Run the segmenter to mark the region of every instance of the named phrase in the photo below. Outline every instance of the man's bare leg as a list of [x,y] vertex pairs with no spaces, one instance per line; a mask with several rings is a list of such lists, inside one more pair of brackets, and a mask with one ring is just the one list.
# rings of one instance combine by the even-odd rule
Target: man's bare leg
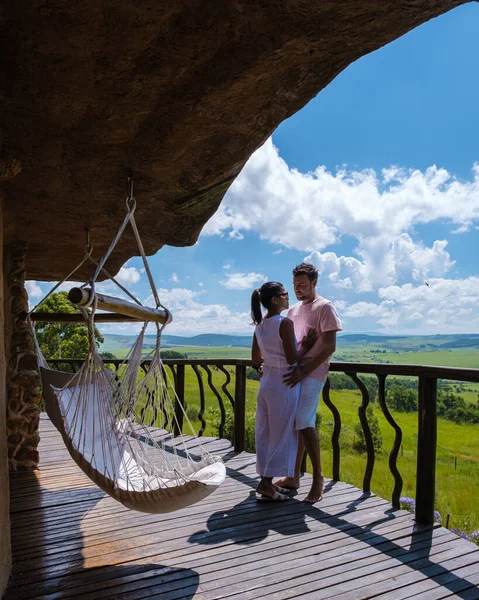
[[316,428],[310,427],[300,431],[300,438],[301,438],[312,463],[313,475],[313,480],[311,488],[305,499],[306,502],[314,503],[322,500],[323,496],[324,478],[322,472],[320,456],[320,445],[319,438]]
[[305,446],[303,441],[303,437],[299,431],[298,434],[298,449],[296,458],[294,476],[292,477],[285,477],[277,481],[272,485],[282,487],[286,489],[299,489],[300,485],[300,475],[303,458],[305,451]]

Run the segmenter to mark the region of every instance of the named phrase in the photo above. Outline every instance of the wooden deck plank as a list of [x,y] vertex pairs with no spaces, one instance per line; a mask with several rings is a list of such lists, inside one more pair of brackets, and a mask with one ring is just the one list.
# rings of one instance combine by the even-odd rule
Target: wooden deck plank
[[[215,529],[216,525],[212,525],[213,530],[204,532],[197,524],[192,525],[187,524],[173,529],[171,538],[167,537],[162,531],[146,534],[133,539],[124,537],[118,541],[108,542],[106,547],[88,545],[50,557],[42,553],[41,557],[37,559],[38,567],[36,572],[25,573],[25,577],[32,578],[37,581],[42,576],[39,571],[47,572],[49,576],[54,573],[68,572],[77,565],[81,555],[80,566],[84,563],[93,563],[97,566],[113,563],[120,563],[136,558],[144,558],[148,557],[164,558],[170,551],[184,548],[184,552],[188,552],[188,541],[204,545],[214,543],[219,548],[226,544],[230,544],[243,535],[250,537],[252,532],[253,538],[266,536],[270,530],[264,531],[261,523],[268,514],[265,510],[260,512],[255,512],[252,518],[246,519],[235,516],[233,520],[229,520],[219,529]],[[269,528],[281,530],[292,516],[285,512],[285,507],[281,507],[282,512],[268,522]],[[304,520],[304,504],[297,501],[293,515],[300,513],[300,518],[295,529],[305,531]],[[17,568],[29,571],[32,567],[31,561],[17,561]],[[342,507],[340,504],[337,509],[331,509],[331,514],[326,520],[336,519],[334,513],[341,514]],[[161,554],[158,556],[158,546],[161,542]],[[368,506],[364,505],[363,510],[368,510]],[[381,501],[383,508],[385,501]]]
[[[390,546],[386,544],[377,548],[363,547],[355,552],[343,554],[339,557],[327,558],[323,561],[313,560],[309,561],[302,560],[283,569],[275,569],[263,577],[249,578],[236,584],[235,596],[247,599],[258,598],[293,598],[306,592],[308,598],[332,598],[337,590],[342,598],[348,590],[368,586],[367,580],[376,577],[383,572],[389,573],[396,564],[403,564],[403,561],[412,562],[420,558],[422,552],[428,548],[428,542],[423,540],[418,543],[413,554],[407,548],[411,540],[407,538],[403,540],[395,540]],[[223,592],[215,587],[203,597],[211,599],[223,597]],[[439,554],[446,542],[441,543],[437,540],[434,553]]]
[[[194,561],[196,566],[209,566],[215,569],[217,563],[212,558],[223,561],[237,559],[243,564],[257,561],[257,557],[253,552],[249,545],[230,544],[222,549],[221,555],[218,556],[218,547],[204,547],[192,548],[187,557],[190,565]],[[327,541],[327,525],[323,526],[323,531],[318,531],[316,538],[309,537],[306,544],[303,534],[297,534],[297,525],[293,524],[290,529],[291,550],[294,550],[292,546],[299,547],[315,545]],[[276,534],[255,541],[254,552],[265,550],[272,553],[282,554],[284,549],[284,535]],[[376,535],[372,531],[375,526],[374,520],[378,518],[380,513],[372,513],[363,519],[359,526],[350,525],[349,529],[357,534],[361,533],[365,537]],[[186,554],[183,548],[175,552],[171,552],[168,558],[168,564],[172,567],[181,567],[184,563]],[[376,531],[389,532],[403,528],[408,517],[398,517],[398,522],[380,524]],[[62,582],[62,588],[71,587],[71,582],[78,578],[75,574],[66,578],[47,581],[48,586],[56,590],[58,582]],[[338,530],[336,538],[336,544],[343,545],[354,543],[354,538],[348,535],[341,536]],[[115,568],[110,565],[101,569],[102,577],[107,580],[115,576]],[[142,573],[143,568],[141,561],[129,561],[130,565],[136,564],[138,573]],[[362,528],[366,525],[370,526],[371,531],[366,532]],[[88,583],[88,577],[82,576],[82,583]],[[148,577],[148,571],[144,571],[142,577]],[[343,527],[343,532],[347,533],[347,528]]]
[[[409,598],[479,598],[479,549],[438,526],[428,529],[417,528],[408,512],[391,510],[390,503],[372,494],[368,495],[348,484],[328,482],[325,499],[314,507],[303,502],[308,481],[296,497],[283,504],[258,504],[253,491],[256,484],[255,456],[244,452],[237,454],[227,440],[187,438],[184,447],[179,439],[167,439],[170,450],[198,455],[203,444],[210,453],[224,456],[228,474],[226,483],[207,499],[187,509],[163,515],[146,515],[128,510],[97,489],[72,461],[58,433],[48,420],[41,419],[41,470],[37,473],[14,474],[11,479],[14,573],[5,600],[82,598],[92,600],[103,598],[214,599],[307,598],[386,598],[393,600]],[[153,434],[165,440],[170,435],[159,430]]]
[[[274,572],[283,572],[286,566],[288,571],[292,570],[296,564],[305,565],[305,558],[312,562],[318,560],[314,553],[306,554],[300,541],[294,551],[290,551],[289,545],[287,555],[277,550],[273,553],[269,553],[263,548],[257,557],[249,555],[240,558],[236,554],[228,561],[221,561],[222,556],[213,566],[210,562],[202,567],[196,563],[188,562],[188,566],[200,574],[203,593],[208,589],[215,590],[240,585],[245,581],[250,581],[255,578],[260,582],[265,568]],[[356,549],[350,547],[348,554],[344,554],[344,550],[331,542],[323,541],[322,552],[330,552],[335,556],[337,565],[340,562],[345,565],[343,556],[351,556]],[[154,592],[154,587],[159,583],[160,579],[152,578],[146,581],[149,589],[144,589],[140,592],[138,582],[134,584],[139,594]],[[133,586],[123,586],[115,588],[114,593],[134,592]],[[104,592],[95,591],[90,598],[105,598]],[[170,580],[174,580],[177,576],[172,573]],[[313,545],[313,549],[318,547]]]
[[[35,550],[31,550],[33,554],[39,546],[50,546],[62,543],[62,551],[68,550],[67,545],[69,541],[79,537],[84,540],[87,536],[90,547],[105,540],[112,541],[121,538],[123,529],[128,529],[131,538],[138,534],[142,536],[142,530],[149,528],[161,523],[163,532],[177,528],[176,518],[165,519],[165,515],[147,515],[139,519],[137,514],[125,511],[124,516],[119,524],[118,519],[118,514],[109,512],[99,517],[91,535],[89,532],[77,534],[64,528],[64,523],[58,528],[54,529],[50,527],[47,532],[41,530],[36,535],[26,528],[20,540],[17,532],[15,547],[25,553],[35,540]],[[226,489],[222,495],[214,495],[210,503],[212,513],[215,514],[221,511],[227,511],[231,506],[232,494]],[[202,523],[204,519],[204,510],[208,508],[206,504],[195,510],[193,506],[181,519],[182,525],[192,522]],[[261,513],[252,501],[249,505],[245,505],[242,510],[237,512],[237,518],[240,522],[245,522],[252,510],[256,514]],[[333,496],[337,505],[346,504],[357,497],[357,492],[352,490],[348,496],[346,492],[342,495]],[[386,502],[376,497],[375,502],[384,506]],[[291,516],[295,512],[289,509],[286,515]],[[210,524],[214,523],[215,519],[211,517]],[[216,520],[222,520],[221,514]],[[244,494],[237,499],[245,498]],[[88,525],[93,524],[91,518]],[[29,553],[23,555],[26,559]],[[299,512],[303,511],[301,506]]]
[[[394,600],[415,598],[424,596],[429,600],[436,600],[453,596],[460,592],[466,591],[471,588],[476,588],[479,583],[479,575],[477,572],[477,562],[463,567],[458,559],[458,568],[454,570],[454,573],[448,572],[416,582],[413,586],[409,585],[394,591],[394,593],[389,596]],[[384,593],[375,597],[384,598]],[[447,583],[448,588],[443,587]],[[479,595],[477,588],[475,592]]]
[[[220,555],[217,546],[205,546],[191,547],[188,553],[183,546],[168,554],[168,564],[174,567],[181,567],[187,558],[190,565],[193,560],[195,564],[209,566],[215,569],[218,560],[228,560],[232,557],[238,558],[243,562],[250,560],[256,562],[257,558],[252,555],[252,551],[250,545],[240,545],[231,543],[222,547]],[[262,539],[252,537],[254,530],[246,541],[255,543],[255,552],[259,552],[258,547],[274,550],[282,554],[284,550],[284,538],[282,534],[271,535]],[[79,578],[74,574],[66,577],[44,582],[47,586],[56,590],[60,581],[62,585],[62,590],[72,585]],[[290,527],[291,543],[301,544],[305,543],[303,534],[298,534],[298,527],[296,523]],[[102,578],[109,579],[115,576],[115,568],[111,563],[101,569]],[[380,513],[373,514],[369,517],[365,513],[362,525],[374,526],[374,520],[379,521]],[[317,538],[311,541],[319,544],[321,536],[327,542],[328,526],[324,524],[323,529],[316,534]],[[129,560],[129,565],[137,564],[140,572],[142,563],[147,564],[149,559],[135,561]],[[343,536],[343,545],[355,541],[350,536]],[[400,527],[404,526],[405,516],[402,524],[389,523],[389,527]],[[86,583],[89,578],[83,574],[81,582]],[[357,533],[363,530],[359,527],[354,528],[351,524],[350,529],[355,529]],[[98,571],[96,570],[96,578],[98,579]],[[385,528],[388,524],[384,524]]]
[[[200,571],[202,577],[208,574],[210,579],[227,577],[230,569],[235,567],[235,572],[239,569],[246,571],[258,565],[258,557],[252,556],[250,548],[232,548],[229,553],[222,553],[216,556],[217,561],[212,561],[211,556],[203,557],[203,552],[197,552],[187,557],[188,567]],[[273,563],[280,558],[287,560],[283,552],[284,544],[279,538],[275,542],[267,541],[260,548],[256,548],[256,552],[260,552],[261,565],[270,556]],[[294,545],[292,542],[291,552],[296,551],[300,557],[304,552],[303,545],[304,541],[299,534]],[[308,545],[313,546],[327,543],[332,544],[328,539],[327,534],[323,532],[322,538],[310,539]],[[168,560],[172,570],[185,564],[185,556],[178,555],[175,566],[172,560]],[[346,535],[342,537],[338,535],[335,543],[338,548],[342,544],[347,544],[351,542],[351,537]],[[141,575],[141,579],[150,578],[158,572],[146,572]],[[136,586],[140,589],[139,577],[135,576],[134,581]],[[99,589],[98,582],[94,583],[93,589]],[[108,595],[111,590],[107,591],[98,596]],[[122,581],[115,581],[115,586],[119,585]],[[142,585],[148,585],[148,581],[143,581]],[[106,583],[111,587],[110,581]]]

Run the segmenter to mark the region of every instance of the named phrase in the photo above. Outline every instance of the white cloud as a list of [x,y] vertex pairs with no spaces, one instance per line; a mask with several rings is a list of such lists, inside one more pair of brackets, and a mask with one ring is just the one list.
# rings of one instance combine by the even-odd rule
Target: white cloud
[[421,243],[415,244],[408,234],[404,233],[392,241],[390,254],[391,268],[396,271],[392,279],[399,282],[412,279],[418,282],[422,282],[429,277],[439,277],[444,275],[454,266],[455,262],[451,260],[446,248],[449,243],[445,240],[436,240],[431,248],[427,248]]
[[352,329],[357,329],[356,325],[369,318],[373,318],[380,326],[384,333],[392,333],[411,334],[420,332],[424,334],[447,333],[469,333],[479,330],[479,276],[472,276],[465,279],[453,279],[436,278],[428,280],[428,286],[407,283],[400,286],[396,285],[387,286],[378,290],[380,302],[358,302],[342,307],[341,315]]
[[25,282],[25,287],[28,295],[30,299],[38,298],[42,298],[43,293],[40,287],[36,281],[31,280]]
[[[289,168],[269,139],[251,158],[231,187],[219,209],[203,230],[204,235],[240,234],[254,230],[261,238],[282,246],[307,252],[335,285],[365,291],[387,284],[402,284],[409,280],[420,281],[427,277],[441,277],[455,265],[446,249],[447,240],[438,240],[430,247],[412,240],[411,235],[416,225],[441,220],[456,225],[456,232],[461,232],[477,226],[479,219],[479,164],[473,165],[471,181],[460,181],[443,169],[432,166],[423,172],[390,167],[378,173],[370,169],[359,171],[340,170],[334,174],[319,166],[314,172],[304,173]],[[342,234],[357,239],[356,258],[320,252],[329,245],[340,241]]]
[[176,283],[179,281],[178,277],[176,273],[173,273],[171,277],[171,280]]
[[355,258],[342,256],[338,257],[335,253],[331,252],[322,253],[318,251],[314,251],[309,255],[304,258],[304,261],[315,265],[318,269],[320,276],[328,278],[334,286],[346,288],[353,288],[357,291],[371,291],[371,285],[367,276],[367,268],[365,264]]
[[134,267],[127,267],[123,266],[118,273],[115,278],[123,285],[127,286],[128,284],[133,285],[140,281],[140,273],[138,269]]
[[246,274],[244,273],[226,273],[226,279],[220,282],[223,286],[229,289],[244,290],[253,288],[257,284],[262,283],[267,280],[264,275],[257,273],[251,272]]
[[[236,333],[245,335],[253,331],[250,325],[251,319],[248,312],[236,313],[231,311],[227,306],[220,304],[202,304],[199,300],[203,292],[182,288],[167,289],[161,288],[157,290],[161,301],[173,314],[173,322],[167,327],[166,332],[171,334],[186,335],[215,332],[220,333]],[[144,304],[154,306],[153,297],[149,296]]]
[[446,249],[448,242],[444,240],[436,240],[430,248],[424,246],[422,242],[416,243],[406,232],[395,238],[390,242],[385,244],[371,240],[363,244],[361,251],[363,257],[362,261],[352,257],[338,256],[332,252],[322,253],[316,250],[304,258],[305,261],[314,264],[322,276],[327,278],[335,286],[339,288],[352,288],[357,292],[368,292],[386,283],[396,283],[400,284],[410,281],[423,282],[430,277],[437,277],[445,275],[455,264]]

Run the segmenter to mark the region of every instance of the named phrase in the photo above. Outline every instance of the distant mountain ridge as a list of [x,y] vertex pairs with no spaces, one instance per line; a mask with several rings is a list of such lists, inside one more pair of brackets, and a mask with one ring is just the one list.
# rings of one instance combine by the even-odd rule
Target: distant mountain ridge
[[[440,334],[428,336],[408,336],[373,334],[344,334],[339,337],[338,348],[346,346],[367,345],[382,347],[390,347],[434,349],[446,349],[479,347],[479,334]],[[178,336],[164,334],[162,338],[162,348],[187,346],[210,347],[227,347],[250,348],[252,340],[252,335],[202,334],[194,336]],[[136,335],[104,334],[104,342],[101,346],[101,351],[113,352],[126,347],[131,347],[136,339]],[[145,335],[144,348],[153,348],[156,341],[156,335]]]
[[[252,342],[252,336],[239,336],[220,334],[202,334],[189,337],[163,334],[161,339],[163,348],[183,346],[214,347],[250,347]],[[101,346],[101,351],[105,351],[114,352],[119,349],[132,346],[136,338],[136,335],[108,334],[103,334],[104,342]],[[144,348],[152,348],[156,342],[156,335],[145,335],[144,342]]]

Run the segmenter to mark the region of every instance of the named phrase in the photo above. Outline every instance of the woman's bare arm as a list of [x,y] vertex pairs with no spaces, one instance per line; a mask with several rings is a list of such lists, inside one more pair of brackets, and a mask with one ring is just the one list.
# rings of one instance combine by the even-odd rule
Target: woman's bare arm
[[252,356],[252,360],[254,364],[255,367],[259,367],[264,363],[263,359],[255,334],[253,337],[252,350],[251,352]]
[[303,357],[313,346],[317,338],[317,334],[314,330],[310,330],[307,335],[303,338],[301,348],[297,351],[293,321],[285,317],[281,322],[279,331],[288,364],[293,364],[300,361]]

